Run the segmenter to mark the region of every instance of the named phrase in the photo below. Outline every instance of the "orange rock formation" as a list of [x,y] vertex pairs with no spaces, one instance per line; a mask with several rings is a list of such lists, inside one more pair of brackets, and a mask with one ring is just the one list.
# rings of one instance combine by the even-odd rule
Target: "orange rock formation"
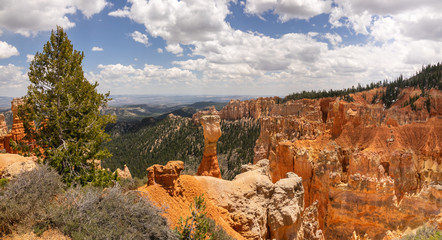
[[0,114],[0,150],[5,150],[5,146],[4,141],[5,138],[8,133],[8,129],[5,120],[5,116],[2,114]]
[[[21,140],[25,137],[23,122],[19,119],[18,115],[18,111],[19,105],[23,104],[23,100],[19,98],[14,98],[11,103],[11,109],[13,113],[13,122],[11,131],[5,135],[2,136],[2,132],[7,132],[7,127],[5,122],[4,124],[4,117],[2,114],[3,118],[3,122],[1,115],[0,117],[0,150],[3,149],[8,153],[18,153],[18,151],[13,149],[10,145],[10,140],[17,142]],[[32,148],[32,141],[28,141]]]
[[201,163],[198,168],[197,175],[202,176],[211,176],[221,178],[221,173],[219,167],[217,156],[216,147],[218,139],[221,137],[220,118],[218,115],[206,115],[199,118],[201,125],[202,123],[204,134],[204,142],[205,146]]
[[160,184],[171,196],[181,194],[181,186],[179,178],[181,172],[184,168],[184,163],[181,161],[170,161],[164,166],[157,164],[147,168],[148,176],[148,182],[147,184],[148,186]]
[[[125,164],[123,168],[123,170],[122,170],[119,168],[117,168],[115,172],[117,173],[118,177],[119,177],[123,179],[132,179],[132,176],[130,171],[126,164]],[[96,168],[101,168],[101,163],[99,167],[96,166]]]
[[219,114],[224,119],[237,119],[245,117],[261,120],[261,132],[255,148],[255,162],[264,159],[270,159],[270,175],[274,183],[283,178],[287,172],[293,172],[303,178],[304,194],[305,208],[317,201],[319,225],[327,239],[349,239],[354,232],[360,236],[366,235],[372,239],[382,239],[388,230],[401,231],[408,227],[414,228],[437,217],[441,218],[442,200],[442,92],[433,89],[429,92],[431,103],[430,112],[425,107],[423,98],[416,100],[417,111],[411,110],[410,106],[401,106],[409,97],[421,94],[420,89],[403,89],[398,100],[387,110],[381,103],[371,104],[372,97],[378,89],[351,95],[355,102],[346,102],[337,98],[310,100],[306,99],[278,104],[276,98],[263,98],[241,102],[232,100]]
[[[181,183],[182,191],[178,194],[170,194],[170,190],[174,183],[169,182],[163,185],[153,184],[137,189],[148,196],[157,206],[164,209],[164,215],[170,220],[172,227],[176,226],[179,218],[189,216],[190,210],[186,207],[191,204],[194,197],[204,194],[207,204],[207,214],[230,235],[236,239],[266,239],[285,240],[304,239],[319,240],[323,239],[322,231],[318,228],[316,204],[303,212],[303,188],[300,177],[293,173],[288,173],[287,178],[281,179],[274,184],[270,181],[268,160],[261,160],[255,165],[245,165],[242,169],[243,173],[239,174],[235,179],[231,181],[205,176],[179,176],[178,179]],[[155,174],[156,176],[165,175],[170,175],[164,172]],[[165,167],[174,164],[169,162]]]

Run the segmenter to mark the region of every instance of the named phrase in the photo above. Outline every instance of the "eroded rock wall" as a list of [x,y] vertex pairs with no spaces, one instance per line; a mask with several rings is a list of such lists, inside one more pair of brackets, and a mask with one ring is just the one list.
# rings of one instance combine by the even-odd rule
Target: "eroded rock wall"
[[255,147],[255,163],[264,158],[270,160],[270,175],[273,183],[285,177],[286,172],[294,172],[303,179],[305,208],[317,201],[319,225],[327,239],[350,238],[354,231],[361,236],[366,235],[372,239],[382,239],[387,231],[419,226],[440,214],[442,206],[442,96],[440,91],[430,90],[431,109],[427,110],[423,98],[416,101],[417,110],[413,111],[410,106],[404,106],[405,99],[420,93],[418,89],[405,89],[400,93],[401,98],[388,110],[381,104],[370,104],[371,95],[377,90],[352,95],[355,101],[349,102],[333,98],[314,100],[301,100],[278,104],[276,100],[268,99],[251,100],[243,102],[233,101],[220,112],[220,116],[226,119],[236,119],[241,116],[259,118],[261,122],[261,133]]
[[[139,188],[140,192],[147,193],[150,199],[158,206],[165,206],[165,216],[173,223],[178,222],[179,217],[184,217],[186,208],[190,203],[189,199],[203,194],[207,204],[207,215],[213,219],[236,239],[250,239],[259,240],[263,239],[286,240],[304,239],[309,240],[319,240],[324,239],[317,220],[317,210],[316,205],[312,205],[304,212],[304,192],[301,178],[293,173],[287,173],[285,178],[273,183],[270,178],[270,168],[269,161],[265,159],[253,165],[244,165],[241,172],[234,180],[230,181],[208,176],[180,176],[179,171],[175,171],[177,161],[171,162],[164,166],[157,165],[153,168],[149,168],[149,182],[146,187]],[[181,187],[177,193],[176,185],[178,181]],[[168,179],[167,181],[159,180],[150,180],[155,175],[155,179]],[[157,168],[154,175],[150,173]]]

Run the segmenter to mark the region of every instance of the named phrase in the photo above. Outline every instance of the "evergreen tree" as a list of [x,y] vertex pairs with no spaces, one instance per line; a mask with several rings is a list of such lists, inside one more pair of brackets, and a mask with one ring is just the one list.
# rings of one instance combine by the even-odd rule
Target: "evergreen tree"
[[100,115],[99,108],[105,106],[110,99],[108,94],[99,94],[96,89],[98,83],[91,84],[84,76],[82,68],[82,61],[85,53],[73,50],[73,46],[61,27],[57,27],[57,32],[52,31],[50,39],[44,46],[42,53],[37,52],[31,64],[28,75],[31,83],[28,87],[28,91],[24,99],[24,104],[20,107],[19,114],[24,123],[27,138],[35,140],[38,147],[35,153],[56,169],[63,175],[64,181],[69,184],[75,181],[84,184],[88,182],[93,182],[98,184],[109,181],[111,176],[107,171],[95,169],[93,161],[111,156],[109,152],[100,148],[101,143],[110,138],[103,130],[107,124],[113,122],[114,118],[109,115]]

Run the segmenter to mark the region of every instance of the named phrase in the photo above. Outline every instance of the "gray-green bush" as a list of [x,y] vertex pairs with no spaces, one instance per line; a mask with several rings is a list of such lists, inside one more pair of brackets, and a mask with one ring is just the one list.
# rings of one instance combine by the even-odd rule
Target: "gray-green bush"
[[51,167],[44,165],[39,165],[34,170],[22,173],[8,183],[4,188],[0,190],[0,236],[2,236],[9,233],[18,227],[23,226],[31,226],[38,223],[46,218],[49,204],[57,194],[61,193],[63,186],[60,176]]
[[438,240],[442,239],[442,231],[438,230],[438,228],[434,226],[428,225],[424,225],[416,230],[416,232],[414,233],[409,234],[401,238],[401,240]]
[[139,196],[136,192],[132,191],[124,193],[120,187],[118,186],[102,191],[100,188],[88,187],[80,188],[80,187],[69,189],[66,193],[60,200],[59,204],[54,210],[51,218],[52,224],[73,239],[175,239],[174,233],[169,228],[165,219],[161,217],[158,210],[154,207],[143,197]]
[[13,179],[0,189],[0,238],[14,232],[22,233],[33,229],[37,236],[49,228],[57,228],[73,239],[173,239],[177,238],[159,212],[146,198],[141,196],[135,191],[127,191],[139,185],[142,180],[125,181],[122,188],[117,183],[115,187],[105,189],[91,186],[84,187],[68,188],[62,183],[61,176],[49,166],[41,165],[32,171],[23,173]]

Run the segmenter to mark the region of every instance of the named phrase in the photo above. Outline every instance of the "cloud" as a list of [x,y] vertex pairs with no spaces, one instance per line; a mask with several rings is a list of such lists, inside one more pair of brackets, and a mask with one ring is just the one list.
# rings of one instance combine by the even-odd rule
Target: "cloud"
[[148,37],[144,34],[140,33],[142,32],[134,31],[135,32],[131,33],[131,37],[132,37],[134,41],[144,44],[145,46],[149,46]]
[[[110,13],[109,16],[126,17],[145,26],[147,33],[154,37],[160,37],[166,41],[166,47],[157,49],[159,53],[166,51],[182,56],[184,47],[191,59],[182,58],[172,62],[176,67],[173,71],[189,74],[189,85],[177,84],[177,86],[190,86],[199,87],[212,94],[220,92],[245,94],[249,93],[276,94],[280,95],[302,90],[339,88],[397,77],[401,73],[407,76],[414,73],[424,64],[440,61],[442,50],[439,40],[442,35],[442,31],[438,24],[442,18],[440,13],[431,7],[442,5],[433,0],[424,0],[403,6],[412,1],[405,0],[391,1],[334,0],[332,5],[331,1],[305,1],[263,0],[240,2],[245,12],[260,16],[267,12],[275,13],[281,22],[293,19],[308,19],[323,13],[330,13],[329,22],[333,28],[349,28],[350,33],[364,39],[363,42],[354,43],[343,37],[340,29],[334,29],[328,32],[290,33],[275,37],[234,29],[226,22],[231,1],[225,0],[167,0],[130,0],[128,6]],[[155,78],[145,78],[146,70],[128,66],[119,66],[108,65],[99,69],[101,78],[110,85],[114,78],[116,83],[125,79],[131,79],[141,85],[155,87]],[[153,72],[171,72],[171,69],[160,68]]]
[[15,97],[24,95],[26,92],[27,81],[28,79],[27,74],[23,72],[24,68],[16,66],[12,64],[6,65],[0,65],[0,86],[2,86],[0,89],[0,96],[11,96]]
[[197,41],[206,41],[216,39],[218,33],[229,28],[229,26],[224,20],[226,16],[230,13],[228,6],[229,0],[199,0],[185,1],[171,0],[167,1],[161,0],[130,0],[131,6],[111,12],[109,15],[116,17],[127,17],[136,22],[144,25],[147,31],[154,37],[161,37],[167,41],[174,43],[191,44]]
[[324,38],[328,40],[332,46],[336,46],[342,42],[342,39],[340,35],[335,33],[326,33],[324,36]]
[[312,0],[308,1],[300,0],[251,0],[253,1],[247,0],[245,6],[245,12],[251,14],[261,16],[264,12],[270,11],[279,16],[279,20],[282,22],[286,22],[292,19],[308,19],[323,13],[328,13],[331,8],[331,1],[327,0]]
[[183,48],[179,45],[181,44],[168,44],[165,48],[167,51],[179,56],[181,56],[183,52]]
[[107,6],[111,4],[109,3],[107,3],[106,0],[92,0],[94,1],[88,0],[74,0],[73,3],[73,5],[77,7],[87,18],[91,18],[91,16],[100,12]]
[[442,20],[442,13],[438,10],[442,8],[442,1],[434,0],[425,0],[419,1],[409,0],[387,1],[376,0],[372,1],[358,0],[335,0],[336,5],[331,11],[329,19],[330,24],[335,27],[340,27],[344,26],[352,29],[355,33],[370,36],[379,41],[387,41],[391,39],[399,40],[402,38],[410,38],[416,40],[436,40],[438,41],[442,39],[442,28],[440,23]]
[[174,86],[178,89],[182,86],[190,85],[194,86],[197,79],[195,75],[191,71],[179,69],[175,67],[169,68],[164,68],[161,66],[145,64],[142,68],[137,68],[130,65],[115,64],[105,65],[98,65],[99,72],[95,73],[91,72],[87,74],[87,78],[91,81],[96,81],[100,84],[100,88],[107,90],[113,89],[117,90],[111,93],[114,94],[135,93],[141,94],[152,93],[158,93],[157,91],[161,89],[164,91],[164,86]]
[[93,46],[91,50],[94,51],[103,51],[104,49],[100,47],[94,46],[94,48]]
[[2,0],[2,6],[0,9],[0,27],[12,32],[20,34],[27,37],[34,35],[41,31],[48,31],[52,29],[57,25],[67,29],[74,27],[75,23],[68,18],[68,15],[75,14],[79,10],[88,18],[97,13],[103,10],[108,3],[104,0],[91,1],[87,0],[68,0],[64,1],[54,0],[38,0],[28,1]]
[[0,42],[0,59],[3,59],[8,58],[14,56],[18,56],[19,54],[18,50],[13,46],[5,42],[1,41]]
[[27,54],[26,57],[27,60],[25,61],[29,63],[32,62],[33,58],[34,60],[35,55]]

